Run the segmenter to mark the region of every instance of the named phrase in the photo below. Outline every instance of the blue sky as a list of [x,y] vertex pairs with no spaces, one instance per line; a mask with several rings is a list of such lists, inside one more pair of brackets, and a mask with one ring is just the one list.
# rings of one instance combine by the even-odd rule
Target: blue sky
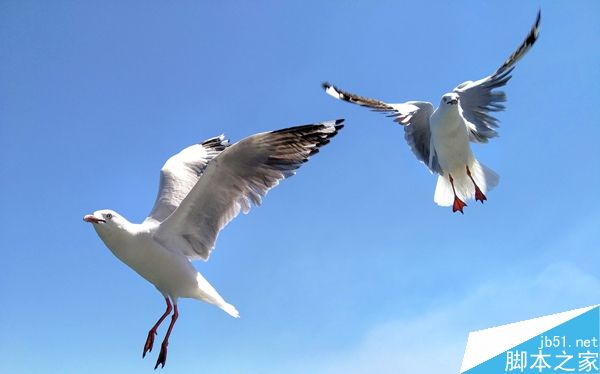
[[501,174],[501,181],[484,206],[470,202],[463,217],[432,203],[436,179],[417,161],[404,142],[402,129],[385,117],[326,97],[318,85],[326,79],[350,91],[388,101],[427,100],[437,105],[441,95],[465,80],[482,78],[496,69],[527,35],[540,4],[526,1],[478,2],[331,1],[273,2],[143,2],[1,1],[0,6],[0,156],[3,201],[0,247],[2,251],[0,326],[0,372],[21,373],[146,373],[153,369],[157,351],[142,361],[141,354],[146,333],[165,308],[162,297],[153,287],[111,255],[82,215],[109,207],[138,223],[150,210],[157,190],[159,169],[169,156],[192,143],[223,133],[234,141],[258,132],[342,117],[348,122],[342,133],[295,175],[270,192],[262,206],[235,220],[222,232],[209,262],[195,265],[242,316],[237,321],[211,305],[182,299],[165,371],[225,373],[395,373],[405,370],[433,373],[458,373],[468,331],[600,303],[599,158],[597,142],[600,119],[600,2],[544,2],[540,39],[518,66],[507,88],[508,110],[500,114],[500,137],[474,150],[480,161]]

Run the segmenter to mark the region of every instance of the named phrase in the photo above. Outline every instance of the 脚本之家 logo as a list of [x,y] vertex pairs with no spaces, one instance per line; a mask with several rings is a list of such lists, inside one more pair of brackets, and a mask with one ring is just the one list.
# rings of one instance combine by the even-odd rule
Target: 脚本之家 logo
[[589,373],[600,374],[600,305],[583,308],[470,333],[461,369],[461,374],[543,373]]

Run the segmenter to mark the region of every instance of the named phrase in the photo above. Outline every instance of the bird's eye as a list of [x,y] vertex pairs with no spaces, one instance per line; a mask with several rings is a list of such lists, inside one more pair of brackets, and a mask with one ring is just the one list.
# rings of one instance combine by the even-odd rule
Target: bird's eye
[[112,219],[113,217],[113,215],[111,213],[107,213],[106,216],[107,219]]

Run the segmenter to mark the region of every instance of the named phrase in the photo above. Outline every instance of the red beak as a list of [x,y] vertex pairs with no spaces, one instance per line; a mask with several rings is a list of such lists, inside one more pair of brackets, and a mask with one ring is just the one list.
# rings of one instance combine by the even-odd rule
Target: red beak
[[83,220],[87,222],[97,224],[102,222],[103,223],[107,222],[103,219],[98,218],[92,215],[87,214],[89,215],[84,216]]

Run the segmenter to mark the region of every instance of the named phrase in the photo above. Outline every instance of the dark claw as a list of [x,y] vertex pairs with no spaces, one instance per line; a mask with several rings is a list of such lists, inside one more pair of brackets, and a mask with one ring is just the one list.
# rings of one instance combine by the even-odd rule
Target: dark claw
[[156,370],[160,364],[161,366],[162,364],[161,368],[164,368],[166,362],[167,354],[167,348],[168,342],[166,345],[164,341],[163,344],[161,346],[161,350],[158,357],[156,364],[154,369]]
[[479,188],[478,186],[475,186],[476,189],[475,196],[476,201],[480,201],[483,204],[485,200],[487,200],[486,196],[485,196]]
[[471,180],[474,185],[475,189],[475,200],[478,201],[479,201],[483,204],[485,200],[487,200],[486,196],[482,193],[481,189],[479,188],[475,182],[469,169],[467,165],[466,170],[468,176]]
[[465,203],[460,199],[456,196],[453,204],[453,212],[461,211],[459,212],[464,215],[463,208],[467,206],[467,204]]
[[155,331],[151,330],[152,331],[149,331],[147,339],[144,346],[143,354],[143,358],[145,358],[146,353],[152,351],[154,341],[154,337],[157,333]]

